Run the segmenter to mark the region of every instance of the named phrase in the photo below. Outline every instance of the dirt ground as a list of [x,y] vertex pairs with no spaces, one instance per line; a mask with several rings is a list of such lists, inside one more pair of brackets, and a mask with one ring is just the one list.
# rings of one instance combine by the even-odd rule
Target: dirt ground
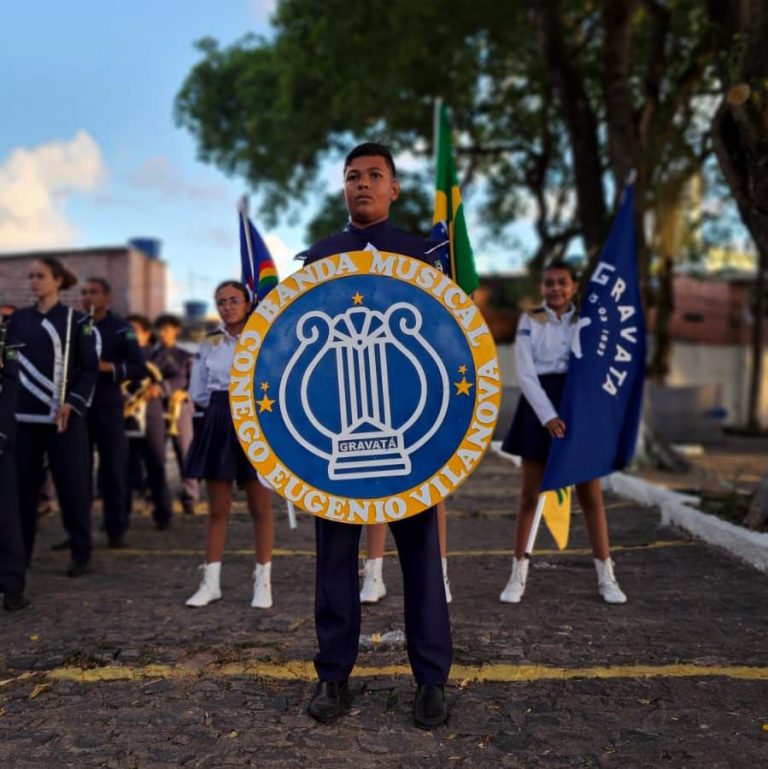
[[[313,689],[313,520],[301,514],[297,531],[289,531],[282,504],[276,498],[277,534],[273,571],[274,609],[250,609],[250,521],[239,502],[233,515],[223,570],[224,599],[203,609],[187,609],[183,603],[197,585],[205,516],[176,516],[170,531],[156,532],[149,517],[136,514],[129,532],[130,550],[107,551],[96,514],[94,572],[75,581],[62,576],[68,556],[48,549],[63,535],[57,514],[44,516],[29,580],[30,609],[0,617],[0,765],[9,769],[107,767],[114,769],[185,767],[594,767],[749,768],[766,765],[768,741],[768,578],[724,553],[660,526],[658,512],[609,496],[607,503],[617,575],[630,600],[624,607],[601,603],[582,519],[576,511],[569,549],[557,553],[547,533],[541,536],[524,601],[515,607],[497,600],[508,576],[519,474],[512,464],[490,454],[467,484],[448,503],[449,552],[455,661],[447,694],[451,712],[448,724],[429,733],[415,729],[410,718],[414,688],[402,643],[367,643],[357,659],[352,713],[332,726],[320,726],[304,713]],[[389,595],[379,605],[363,609],[363,636],[402,629],[402,586],[395,556],[384,562]]]

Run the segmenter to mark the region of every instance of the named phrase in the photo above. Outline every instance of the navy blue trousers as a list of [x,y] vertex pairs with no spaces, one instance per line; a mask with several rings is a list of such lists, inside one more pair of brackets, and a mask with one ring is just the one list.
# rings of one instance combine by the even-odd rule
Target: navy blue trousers
[[165,466],[166,450],[166,432],[164,423],[162,403],[158,400],[149,401],[147,408],[145,437],[131,438],[129,445],[129,462],[131,482],[129,482],[127,494],[128,504],[127,508],[129,516],[132,508],[132,493],[135,480],[141,476],[141,463],[146,468],[146,480],[154,508],[153,512],[154,520],[160,524],[168,523],[172,516],[172,511]]
[[13,452],[9,450],[0,455],[0,489],[2,489],[2,501],[0,505],[0,593],[16,593],[24,591],[25,585],[26,554],[22,536],[20,515],[18,502],[17,473],[15,458]]
[[72,411],[66,432],[58,433],[55,425],[47,424],[19,423],[17,428],[16,447],[16,457],[18,469],[19,502],[23,536],[27,560],[31,559],[36,535],[38,495],[42,479],[43,457],[47,454],[64,527],[69,537],[72,559],[81,563],[89,562],[91,555],[91,504],[88,439],[86,421]]
[[91,444],[91,460],[93,460],[93,448],[97,450],[99,455],[98,474],[98,487],[102,502],[104,524],[107,535],[111,538],[119,538],[124,534],[128,525],[127,498],[127,462],[128,450],[122,405],[98,405],[91,408],[88,414],[88,425]]
[[[432,508],[424,512],[390,525],[397,547],[404,583],[404,611],[408,656],[417,684],[444,684],[447,680],[453,657],[450,623],[441,566],[436,510]],[[349,677],[357,658],[361,620],[361,609],[359,596],[358,553],[362,527],[316,518],[316,542],[317,556],[315,616],[319,650],[315,658],[315,668],[321,680],[343,682]]]

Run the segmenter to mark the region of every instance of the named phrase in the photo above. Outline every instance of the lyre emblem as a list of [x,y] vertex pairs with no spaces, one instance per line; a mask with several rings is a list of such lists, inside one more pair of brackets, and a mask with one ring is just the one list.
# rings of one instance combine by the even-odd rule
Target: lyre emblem
[[[438,354],[420,333],[423,322],[421,312],[410,303],[398,302],[383,312],[356,306],[332,317],[321,311],[308,311],[299,320],[295,329],[300,345],[289,362],[281,379],[279,401],[286,427],[297,442],[315,455],[328,460],[328,477],[333,480],[408,475],[411,471],[411,455],[431,438],[443,422],[449,403],[449,376]],[[300,413],[292,413],[300,403]]]

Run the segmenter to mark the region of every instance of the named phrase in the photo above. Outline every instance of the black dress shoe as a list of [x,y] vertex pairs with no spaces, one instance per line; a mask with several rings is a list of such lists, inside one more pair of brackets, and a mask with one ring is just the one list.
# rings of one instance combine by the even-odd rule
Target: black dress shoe
[[87,560],[86,562],[72,560],[66,570],[66,576],[71,577],[79,577],[88,574],[90,571],[90,564]]
[[108,547],[111,549],[127,549],[128,545],[123,535],[116,537],[108,537]]
[[65,540],[61,541],[50,546],[50,551],[65,551],[70,549],[70,539]]
[[346,713],[349,708],[350,696],[347,682],[334,682],[321,680],[318,684],[316,691],[306,710],[310,716],[320,723],[330,723]]
[[15,593],[4,593],[3,605],[5,610],[10,611],[15,611],[23,609],[30,605],[30,601],[24,596],[23,592],[19,592]]
[[423,729],[431,729],[447,721],[448,714],[445,704],[444,687],[440,685],[426,685],[418,684],[417,691],[413,708],[413,714],[415,725]]

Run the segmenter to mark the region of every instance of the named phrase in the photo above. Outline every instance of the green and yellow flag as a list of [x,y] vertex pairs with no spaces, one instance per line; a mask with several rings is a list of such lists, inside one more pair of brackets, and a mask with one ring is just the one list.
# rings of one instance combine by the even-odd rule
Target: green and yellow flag
[[443,269],[467,294],[471,294],[478,286],[478,278],[474,262],[474,257],[467,230],[457,173],[453,155],[450,126],[445,105],[440,103],[437,108],[435,153],[436,159],[436,187],[432,239],[438,243],[448,241],[448,248],[444,250]]
[[542,516],[559,549],[563,550],[568,544],[571,510],[572,486],[559,489],[543,492],[539,500],[543,497]]

